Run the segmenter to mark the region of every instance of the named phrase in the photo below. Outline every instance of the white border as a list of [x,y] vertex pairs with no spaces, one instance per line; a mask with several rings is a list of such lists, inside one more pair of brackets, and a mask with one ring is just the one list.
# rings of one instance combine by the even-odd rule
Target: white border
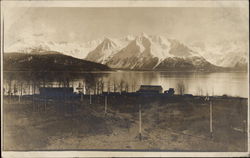
[[56,152],[53,151],[49,152],[3,152],[3,157],[54,157],[84,157],[82,156],[91,157],[246,157],[250,154],[247,152],[119,152],[109,151],[105,152],[99,151],[64,151]]
[[9,7],[248,7],[248,0],[121,0],[117,1],[111,0],[94,0],[90,1],[90,0],[75,1],[71,0],[57,1],[42,1],[38,0],[40,1],[2,1],[2,6],[4,7],[8,6]]
[[0,65],[1,69],[1,72],[0,70],[1,76],[1,81],[0,79],[1,83],[0,82],[1,86],[1,102],[0,100],[1,104],[1,152],[3,148],[3,125],[2,127],[3,123],[3,107],[2,109],[3,101],[3,93],[2,95],[3,89],[3,85],[2,87],[3,83],[3,12],[2,5],[2,1],[0,1],[1,9],[1,31],[0,29],[1,33],[1,38],[0,36],[1,41],[0,39],[1,43],[0,41],[1,47],[1,55],[0,53],[1,59],[0,57],[1,61],[1,64],[0,62],[1,66]]
[[[1,33],[3,33],[2,29],[2,25],[4,8],[11,7],[247,7],[249,12],[249,0],[215,0],[211,1],[207,0],[188,0],[190,1],[178,0],[175,1],[171,0],[155,0],[157,1],[149,0],[141,0],[135,1],[131,0],[123,1],[102,0],[86,1],[73,1],[67,0],[69,1],[1,1]],[[91,157],[149,157],[155,156],[160,157],[198,157],[213,157],[217,156],[224,157],[234,157],[249,156],[250,146],[248,145],[248,152],[134,152],[100,151],[39,151],[21,152],[3,151],[2,154],[3,157],[80,157],[84,156]],[[3,51],[2,46],[1,48],[1,86],[3,83],[3,73],[2,69],[3,63]],[[3,107],[2,109],[3,101],[3,97],[1,93],[1,125],[3,122]],[[250,119],[248,114],[248,144],[249,144],[249,123]],[[248,113],[249,115],[250,110],[248,105]],[[249,64],[248,66],[248,76],[249,74]],[[1,128],[1,132],[3,132],[3,128]],[[1,46],[4,44],[1,41]],[[249,95],[249,89],[248,90],[248,97]],[[4,89],[1,87],[1,91]],[[249,106],[249,98],[248,100],[248,104]],[[2,36],[0,40],[2,41]],[[249,80],[249,75],[248,77],[248,82]],[[248,83],[248,88],[249,86],[249,81]],[[1,143],[3,146],[3,142]],[[249,60],[249,53],[248,58]]]

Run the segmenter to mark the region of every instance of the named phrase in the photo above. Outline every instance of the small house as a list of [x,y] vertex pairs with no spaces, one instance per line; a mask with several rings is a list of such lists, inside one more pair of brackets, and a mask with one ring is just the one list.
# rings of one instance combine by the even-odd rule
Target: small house
[[163,89],[161,86],[155,85],[141,85],[139,90],[136,92],[141,93],[157,94],[162,93]]
[[40,95],[48,97],[63,97],[70,96],[74,95],[73,90],[73,88],[61,87],[42,87],[44,88],[39,88]]

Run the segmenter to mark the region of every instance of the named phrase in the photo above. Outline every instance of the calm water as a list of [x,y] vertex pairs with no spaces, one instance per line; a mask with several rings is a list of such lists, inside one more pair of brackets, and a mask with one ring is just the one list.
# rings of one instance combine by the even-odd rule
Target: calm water
[[[29,72],[4,72],[4,84],[5,94],[11,87],[11,91],[14,92],[14,89],[20,89],[22,83],[23,94],[28,94],[33,92],[31,86],[34,81],[36,83],[37,87],[41,86],[53,87],[62,86],[66,81],[69,86],[73,86],[75,91],[77,92],[76,87],[80,85],[92,86],[96,84],[98,81],[103,83],[103,88],[106,92],[108,84],[112,92],[114,83],[118,92],[119,88],[122,82],[123,88],[127,87],[130,92],[138,90],[140,85],[161,85],[165,91],[168,88],[176,88],[178,83],[183,82],[185,86],[185,93],[197,95],[206,95],[207,93],[210,95],[221,95],[226,94],[231,96],[235,96],[248,97],[248,74],[243,72],[211,73],[177,72],[168,72],[136,71],[117,71],[115,72],[105,72],[83,73],[65,73],[53,73],[33,74]],[[39,93],[38,92],[37,88],[35,93]]]

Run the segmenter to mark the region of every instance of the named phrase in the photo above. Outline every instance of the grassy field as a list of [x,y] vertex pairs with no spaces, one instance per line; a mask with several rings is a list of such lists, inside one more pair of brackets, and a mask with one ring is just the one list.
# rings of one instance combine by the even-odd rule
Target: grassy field
[[[89,103],[89,96],[85,96],[81,102],[79,97],[69,101],[57,100],[59,101],[51,100],[47,101],[46,105],[42,102],[36,101],[34,105],[31,97],[23,97],[20,102],[15,98],[10,99],[6,96],[4,99],[3,111],[4,115],[4,150],[74,150],[78,149],[83,150],[99,149],[100,150],[110,149],[115,150],[136,150],[191,151],[247,151],[247,99],[239,98],[212,98],[213,110],[213,135],[211,138],[209,118],[209,102],[204,101],[204,99],[199,97],[188,98],[179,96],[174,98],[160,97],[147,97],[141,98],[130,96],[120,96],[108,97],[107,113],[105,115],[104,97],[98,96],[92,97],[92,104]],[[139,104],[141,104],[142,120],[142,140],[139,139]]]

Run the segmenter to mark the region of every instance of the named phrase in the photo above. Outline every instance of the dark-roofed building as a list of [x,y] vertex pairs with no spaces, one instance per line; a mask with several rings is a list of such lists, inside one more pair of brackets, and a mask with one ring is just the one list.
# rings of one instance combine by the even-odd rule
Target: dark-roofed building
[[162,93],[163,89],[161,86],[155,85],[141,85],[139,90],[136,92],[141,93],[150,93],[157,94]]
[[40,95],[50,97],[59,97],[72,96],[73,94],[73,88],[61,87],[63,88],[59,87],[42,87],[44,88],[39,88]]

